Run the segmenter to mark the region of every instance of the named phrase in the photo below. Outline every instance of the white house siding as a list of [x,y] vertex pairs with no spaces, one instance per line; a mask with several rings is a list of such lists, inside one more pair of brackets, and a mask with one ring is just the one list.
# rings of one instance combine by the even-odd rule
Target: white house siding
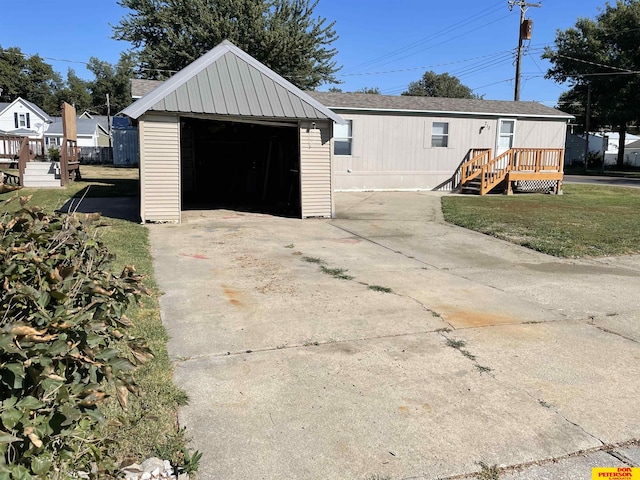
[[[30,121],[30,125],[29,130],[32,130],[34,133],[32,137],[42,138],[44,133],[49,125],[39,114],[20,101],[19,101],[0,114],[0,131],[10,132],[11,131],[16,130],[14,113],[23,114],[29,113]],[[27,128],[25,127],[17,127],[20,128]]]
[[[494,116],[462,117],[379,114],[372,113],[360,114],[336,110],[345,120],[352,120],[352,156],[334,156],[334,167],[335,191],[360,190],[430,190],[447,183],[467,156],[470,148],[492,148],[495,153],[499,118]],[[566,121],[526,120],[516,120],[515,147],[563,148],[566,131]],[[431,130],[433,122],[447,122],[449,126],[449,142],[447,148],[431,147]]]
[[332,150],[333,146],[332,137],[333,123],[316,121],[315,124],[311,122],[300,122],[300,166],[301,188],[301,210],[303,218],[312,217],[332,217],[334,210],[332,187]]
[[140,153],[141,209],[141,215],[143,222],[161,222],[180,223],[181,200],[180,183],[180,124],[178,115],[166,115],[146,114],[139,120]]

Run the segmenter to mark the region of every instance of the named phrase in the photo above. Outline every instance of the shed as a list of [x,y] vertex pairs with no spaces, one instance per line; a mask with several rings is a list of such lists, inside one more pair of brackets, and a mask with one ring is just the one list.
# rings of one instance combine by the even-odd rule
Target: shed
[[[336,191],[369,190],[412,190],[455,189],[461,186],[460,168],[478,152],[488,152],[483,161],[486,165],[504,153],[517,161],[518,154],[524,160],[525,154],[532,158],[540,154],[550,162],[562,162],[561,153],[564,149],[567,124],[573,116],[534,102],[497,101],[472,99],[399,96],[353,93],[309,92],[311,96],[345,119],[347,123],[334,129],[334,183]],[[552,165],[547,165],[546,173],[550,173]],[[562,164],[553,166],[556,170],[562,168]],[[556,172],[554,182],[562,172]]]
[[275,212],[298,217],[332,217],[334,212],[332,171],[333,125],[344,123],[342,118],[227,40],[149,92],[121,112],[138,122],[140,149],[141,217],[145,222],[179,222],[183,209],[227,206],[241,209]]

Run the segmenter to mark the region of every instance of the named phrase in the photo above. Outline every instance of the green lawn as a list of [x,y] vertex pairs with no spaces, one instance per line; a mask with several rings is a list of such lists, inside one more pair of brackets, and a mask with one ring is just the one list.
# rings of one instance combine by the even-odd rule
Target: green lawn
[[618,255],[640,253],[640,189],[583,185],[568,185],[564,184],[564,195],[519,194],[512,196],[495,195],[483,196],[462,196],[442,197],[443,211],[446,221],[552,255],[562,257],[576,257]]
[[[135,378],[145,393],[140,399],[130,398],[128,412],[123,412],[114,398],[107,400],[104,410],[110,422],[104,428],[104,436],[110,443],[111,456],[118,462],[127,457],[141,461],[153,455],[180,463],[185,440],[183,432],[178,430],[176,416],[178,405],[186,403],[186,395],[174,386],[172,380],[172,367],[167,354],[167,334],[161,322],[158,301],[159,294],[153,275],[153,266],[149,248],[148,231],[143,225],[118,219],[103,218],[97,230],[99,236],[117,257],[112,269],[119,274],[124,265],[133,264],[139,273],[147,275],[146,285],[153,293],[126,314],[134,323],[133,335],[146,339],[155,356],[152,361],[140,368]],[[30,204],[40,206],[49,213],[59,208],[70,198],[85,193],[100,192],[99,196],[131,195],[137,193],[137,170],[92,166],[82,166],[83,181],[71,182],[67,187],[58,189],[23,189],[10,193],[0,194],[0,215],[21,208],[18,200],[6,205],[2,202],[15,195],[24,196],[33,195]]]

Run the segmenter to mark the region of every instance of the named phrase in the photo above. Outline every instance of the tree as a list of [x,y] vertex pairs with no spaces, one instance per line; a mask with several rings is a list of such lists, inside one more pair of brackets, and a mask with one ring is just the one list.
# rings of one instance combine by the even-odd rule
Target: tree
[[433,71],[429,71],[424,74],[420,80],[410,83],[407,90],[401,94],[407,96],[422,96],[452,98],[466,98],[470,99],[479,98],[470,88],[462,84],[458,78],[447,73],[437,74]]
[[379,87],[364,87],[354,92],[356,93],[373,94],[377,94],[379,95],[381,93]]
[[57,94],[63,85],[60,75],[38,55],[29,56],[25,54],[17,47],[4,48],[0,47],[0,87],[2,91],[0,101],[9,102],[21,97],[37,105],[50,114],[55,114],[60,111],[57,102]]
[[333,58],[337,52],[331,45],[337,38],[334,28],[335,22],[327,23],[326,18],[312,17],[319,0],[184,0],[177,2],[168,2],[161,0],[119,0],[119,5],[132,10],[114,28],[114,39],[129,41],[133,46],[141,67],[138,75],[144,78],[167,78],[173,72],[180,70],[222,41],[227,39],[299,87],[305,89],[312,89],[324,83],[340,83],[333,75],[339,70]]
[[[638,33],[640,26],[640,2],[636,0],[619,0],[613,5],[607,3],[605,7],[595,19],[579,18],[574,26],[564,31],[558,31],[555,40],[555,49],[547,48],[542,58],[548,58],[553,65],[545,76],[561,83],[568,83],[571,89],[563,97],[586,106],[587,89],[591,89],[591,110],[597,115],[599,124],[608,124],[620,133],[620,145],[624,144],[625,134],[630,123],[640,120],[640,75],[632,72],[640,72],[640,37]],[[620,148],[617,161],[618,167],[622,167],[624,160],[624,149]]]
[[90,82],[89,82],[78,77],[73,69],[69,68],[67,74],[67,78],[65,86],[58,93],[57,97],[58,99],[57,104],[61,105],[64,101],[74,106],[79,113],[91,109],[93,104],[89,89]]
[[101,61],[95,57],[91,57],[87,68],[93,73],[95,77],[93,81],[89,82],[89,88],[92,101],[92,109],[102,115],[107,114],[107,93],[109,96],[110,110],[112,115],[122,110],[132,103],[130,88],[130,80],[134,74],[134,60],[132,54],[122,53],[118,62],[115,66],[107,62]]

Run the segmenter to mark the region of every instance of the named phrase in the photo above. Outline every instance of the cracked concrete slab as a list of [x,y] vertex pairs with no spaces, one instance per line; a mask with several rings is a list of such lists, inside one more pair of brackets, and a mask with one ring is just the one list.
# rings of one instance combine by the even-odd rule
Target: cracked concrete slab
[[[184,224],[149,226],[157,280],[164,295],[161,299],[162,318],[170,333],[169,351],[175,363],[175,381],[190,395],[190,405],[180,411],[180,421],[204,455],[198,478],[279,478],[336,479],[386,475],[394,479],[474,475],[480,461],[507,467],[545,461],[639,437],[639,393],[633,381],[639,373],[635,292],[640,288],[640,264],[635,257],[603,261],[556,259],[441,222],[440,194],[396,193],[337,194],[337,220],[298,220],[229,211],[185,212]],[[320,270],[341,268],[354,279],[341,280]],[[446,337],[467,341],[457,348],[447,345]],[[391,289],[386,293],[369,289],[370,285]]]
[[543,457],[553,457],[596,446],[597,442],[578,427],[567,422],[526,394],[513,390],[510,385],[481,373],[466,359],[453,349],[445,347],[444,339],[439,334],[423,334],[355,342],[343,342],[304,348],[290,348],[267,352],[207,358],[195,363],[185,362],[177,365],[176,376],[179,386],[191,393],[190,404],[181,413],[190,425],[213,425],[210,432],[199,432],[193,443],[195,448],[217,453],[202,459],[202,468],[214,478],[362,478],[374,474],[403,478],[419,475],[430,478],[460,474],[474,469],[477,462],[517,464]]
[[453,337],[466,341],[468,350],[478,357],[478,362],[490,367],[497,380],[505,382],[520,391],[525,392],[542,405],[576,425],[604,444],[614,444],[640,437],[640,410],[638,406],[640,387],[634,379],[640,378],[640,345],[618,336],[604,332],[586,323],[576,322],[499,326],[489,329],[477,329],[452,332]]

